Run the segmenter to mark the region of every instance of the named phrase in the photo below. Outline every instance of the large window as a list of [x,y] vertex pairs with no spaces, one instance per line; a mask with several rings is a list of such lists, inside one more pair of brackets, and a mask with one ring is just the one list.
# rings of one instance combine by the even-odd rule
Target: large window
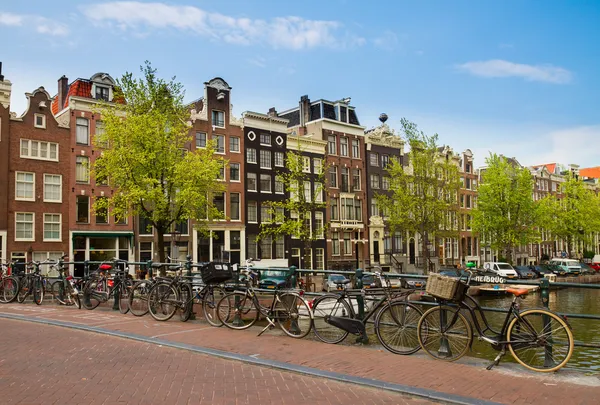
[[337,188],[337,166],[331,166],[329,170],[329,186],[333,188]]
[[34,213],[25,213],[15,212],[15,241],[34,241]]
[[280,176],[276,176],[275,179],[275,193],[282,194],[284,194],[284,184],[281,177]]
[[328,154],[332,155],[336,155],[337,154],[336,141],[336,136],[334,135],[329,135],[328,138]]
[[334,198],[330,199],[330,219],[333,221],[339,221],[339,217],[338,200],[337,198]]
[[216,127],[224,128],[225,126],[225,117],[224,112],[222,111],[213,110],[212,113],[212,125]]
[[240,164],[238,163],[230,163],[230,181],[240,181]]
[[62,175],[44,174],[44,202],[62,202]]
[[35,201],[35,174],[27,172],[16,172],[16,181],[15,200],[31,201]]
[[246,151],[247,155],[246,160],[247,158],[247,163],[256,163],[257,161],[256,153],[256,149],[252,148],[247,148]]
[[271,208],[266,202],[261,203],[260,214],[260,219],[261,223],[271,223],[273,219],[272,217],[272,213]]
[[76,119],[76,144],[89,145],[89,121],[88,119],[80,117]]
[[205,148],[207,144],[207,134],[204,132],[197,132],[196,135],[196,148]]
[[285,249],[284,236],[276,236],[275,243],[275,259],[284,259],[285,257]]
[[324,221],[323,214],[324,213],[316,211],[318,212],[315,212],[315,228],[316,238],[321,239],[325,238],[324,237]]
[[348,156],[348,138],[346,137],[341,137],[340,140],[340,155],[343,156]]
[[333,232],[332,235],[332,255],[339,255],[340,253],[340,246],[339,233],[337,232]]
[[102,147],[104,148],[108,147],[108,142],[105,140],[101,140],[105,133],[105,126],[103,122],[99,120],[98,119],[95,123],[95,142],[96,146]]
[[260,191],[263,193],[270,193],[272,192],[271,185],[271,180],[272,176],[268,174],[261,174],[260,177]]
[[260,144],[262,145],[271,146],[271,136],[270,134],[266,134],[262,133],[264,134],[260,134]]
[[361,189],[361,171],[362,170],[354,168],[356,169],[353,169],[353,178],[352,187],[353,191],[360,191]]
[[85,183],[89,183],[89,158],[86,156],[76,156],[76,182]]
[[387,155],[383,154],[381,157],[382,163],[382,167],[386,169],[389,164],[389,155]]
[[217,180],[225,180],[225,162],[224,160],[220,160],[219,163],[219,172],[217,178]]
[[319,202],[319,203],[323,202],[323,187],[322,183],[318,182],[314,182],[313,191],[315,198],[315,202]]
[[76,208],[77,212],[76,223],[89,223],[89,196],[76,196]]
[[240,220],[240,194],[238,193],[230,193],[230,214],[231,220]]
[[271,151],[267,150],[260,150],[260,167],[266,169],[270,169],[272,168],[271,157]]
[[378,153],[374,152],[370,152],[370,156],[369,154],[370,160],[370,165],[373,166],[379,166],[379,157]]
[[20,148],[20,157],[25,158],[43,160],[58,161],[58,143],[45,142],[23,139],[21,139]]
[[224,154],[225,152],[225,136],[223,135],[212,135],[216,142],[215,149],[215,153]]
[[382,176],[382,189],[385,190],[389,190],[390,186],[390,180],[389,176]]
[[283,167],[284,165],[284,153],[282,152],[275,152],[275,163],[274,161],[275,166],[279,167]]
[[263,236],[260,241],[261,257],[261,259],[272,259],[272,238],[269,234],[268,236]]
[[226,214],[225,207],[225,193],[223,192],[218,192],[213,194],[213,204],[214,208],[224,215]]
[[50,214],[44,213],[43,236],[43,241],[61,241],[61,214]]
[[257,177],[256,173],[247,173],[247,181],[246,183],[248,192],[249,191],[257,191]]
[[357,139],[353,139],[352,142],[352,157],[358,159],[360,158],[360,141]]
[[345,167],[341,168],[341,191],[344,192],[349,192],[349,174],[350,170],[348,167]]
[[[105,205],[105,207],[96,209],[95,214],[95,220],[96,224],[108,224],[108,209]],[[98,201],[100,202],[101,201],[104,205],[106,202],[106,197],[97,197]]]
[[375,174],[371,174],[370,178],[371,188],[374,189],[379,189],[380,187],[380,179],[379,175]]
[[325,263],[324,258],[324,249],[322,248],[317,248],[315,249],[316,265],[316,269],[319,270],[324,270]]
[[[257,202],[255,201],[248,201],[247,204],[247,221],[253,223],[257,223]],[[250,257],[256,257],[256,255],[252,256]]]
[[347,221],[362,221],[362,201],[358,199],[350,198],[341,198],[341,219]]
[[344,232],[344,255],[352,255],[351,240],[351,233],[349,232]]
[[230,139],[230,151],[233,152],[240,152],[240,138],[238,137],[231,136]]
[[253,234],[249,234],[247,237],[248,246],[247,248],[248,258],[253,259],[259,258],[258,257],[258,249],[257,236]]
[[109,100],[109,89],[110,88],[101,86],[95,85],[95,96],[97,100],[103,100],[108,102]]
[[316,174],[321,174],[323,168],[322,163],[322,159],[318,158],[313,158],[313,172]]
[[305,173],[309,173],[311,172],[311,168],[310,157],[306,156],[304,156],[302,157],[303,161],[303,167],[302,171]]

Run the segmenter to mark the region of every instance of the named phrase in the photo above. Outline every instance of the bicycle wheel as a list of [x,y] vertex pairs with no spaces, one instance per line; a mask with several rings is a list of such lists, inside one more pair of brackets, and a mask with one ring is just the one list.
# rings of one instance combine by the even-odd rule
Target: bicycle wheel
[[132,289],[129,299],[129,308],[131,312],[134,316],[142,316],[148,313],[148,297],[149,291],[152,286],[152,282],[146,280],[142,280],[135,283]]
[[2,303],[9,303],[13,301],[17,298],[19,286],[18,280],[10,275],[9,277],[5,277],[2,281],[0,289],[1,294],[0,295],[0,299]]
[[32,294],[33,296],[33,300],[37,305],[41,305],[43,301],[44,295],[44,285],[43,280],[39,278],[35,278],[32,282],[33,288]]
[[202,297],[202,309],[203,315],[206,320],[211,326],[220,327],[223,325],[218,316],[217,311],[217,304],[226,294],[225,290],[220,287],[207,287]]
[[96,308],[100,304],[100,300],[98,294],[106,291],[105,284],[105,280],[92,279],[88,281],[85,285],[83,289],[83,295],[82,306],[88,310],[92,310]]
[[425,312],[418,322],[418,339],[421,346],[431,357],[446,361],[454,361],[460,358],[466,354],[470,346],[473,336],[470,324],[464,316],[460,313],[458,308],[453,308],[446,306],[436,306]]
[[53,282],[51,286],[51,290],[52,298],[53,302],[56,302],[60,304],[66,304],[64,294],[62,290],[63,290],[63,282],[62,280],[58,280],[54,282]]
[[249,328],[257,322],[260,312],[256,307],[252,298],[241,292],[233,292],[235,293],[228,294],[221,298],[217,305],[217,315],[219,320],[226,326],[232,329],[240,330]]
[[71,306],[75,305],[79,309],[81,309],[81,301],[79,295],[75,291],[74,287],[69,283],[68,284],[64,293],[66,305]]
[[333,344],[341,343],[350,333],[326,322],[328,318],[333,316],[338,317],[353,318],[353,313],[349,303],[342,297],[337,295],[325,295],[314,300],[312,308],[313,314],[313,328],[316,337],[323,342]]
[[513,357],[522,365],[531,370],[541,372],[553,372],[564,366],[571,358],[574,348],[574,339],[569,326],[560,316],[549,311],[541,309],[533,309],[520,312],[520,318],[516,317],[509,324],[506,337],[509,342],[508,347]]
[[374,328],[378,338],[382,345],[389,351],[396,354],[407,355],[417,352],[420,348],[417,330],[419,320],[423,314],[419,308],[411,304],[404,301],[391,301],[381,308],[376,317]]
[[171,318],[177,309],[179,300],[177,289],[168,282],[159,282],[153,286],[149,293],[148,300],[148,308],[152,317],[158,321],[165,321]]
[[191,284],[187,283],[183,283],[179,285],[180,299],[182,303],[182,307],[180,309],[180,320],[183,322],[187,322],[191,318],[193,311],[193,293],[192,289]]
[[299,294],[293,293],[284,293],[278,296],[280,301],[274,307],[277,324],[286,335],[295,338],[302,338],[308,335],[312,328],[312,314],[308,304]]
[[131,293],[132,285],[132,280],[126,279],[121,283],[119,293],[119,302],[118,304],[120,313],[125,314],[129,311],[129,297]]
[[23,303],[30,293],[30,288],[31,280],[28,278],[27,278],[20,280],[17,301],[19,303]]

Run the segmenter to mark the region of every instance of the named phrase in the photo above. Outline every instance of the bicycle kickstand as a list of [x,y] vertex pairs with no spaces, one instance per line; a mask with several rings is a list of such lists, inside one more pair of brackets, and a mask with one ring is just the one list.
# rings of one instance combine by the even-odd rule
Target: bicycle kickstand
[[488,370],[492,370],[492,368],[498,365],[499,365],[501,359],[506,353],[506,349],[507,348],[503,347],[499,354],[496,357],[492,363],[485,368]]
[[257,336],[261,336],[264,332],[275,327],[274,321],[271,318],[267,317],[266,318],[267,322],[268,320],[268,325],[264,327],[261,331]]

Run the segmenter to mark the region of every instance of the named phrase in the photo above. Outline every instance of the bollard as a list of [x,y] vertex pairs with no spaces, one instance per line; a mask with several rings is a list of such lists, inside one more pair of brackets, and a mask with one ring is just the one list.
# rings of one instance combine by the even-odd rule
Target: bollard
[[[549,308],[549,281],[546,277],[540,280],[540,295],[543,307],[545,308]],[[554,365],[553,356],[552,345],[545,345],[545,352],[544,367],[551,367]],[[551,332],[550,318],[546,315],[542,315],[542,318],[544,326],[544,330],[547,330]],[[552,341],[552,336],[548,336],[549,341]]]
[[[442,332],[440,339],[440,346],[438,350],[439,357],[451,357],[452,355],[451,349],[447,338],[446,338]],[[445,329],[447,322],[447,313],[446,309],[443,305],[439,307],[440,309],[439,313],[440,315],[440,329],[443,330]]]
[[546,278],[544,278],[540,280],[540,295],[543,307],[548,309],[549,303],[549,280]]
[[290,277],[291,284],[291,288],[296,288],[297,286],[297,281],[296,270],[297,270],[296,266],[291,265],[288,271],[288,273]]
[[87,290],[86,285],[89,280],[89,261],[85,259],[84,264],[84,275],[83,294],[84,306],[91,307],[92,305],[90,299],[90,294],[85,290]]
[[[296,266],[290,266],[288,273],[291,283],[291,287],[295,289],[296,283]],[[290,327],[290,331],[295,334],[300,334],[301,331],[298,325],[298,320],[292,317],[292,319]],[[295,302],[289,302],[285,303],[287,312],[294,314],[293,312],[295,309],[297,316],[298,308]]]
[[[115,279],[113,279],[113,298],[114,298],[112,310],[114,310],[118,311],[119,310],[120,290],[120,284],[119,286],[115,286],[115,284],[117,284]],[[115,278],[116,276],[118,271],[121,271],[114,260],[112,266],[115,272]],[[110,276],[110,271],[107,271],[108,275]],[[107,282],[108,284],[108,279]]]
[[152,279],[153,277],[153,271],[152,264],[152,260],[148,260],[146,265],[147,269],[147,274],[149,279]]
[[[186,276],[191,278],[189,278],[190,285],[192,285],[192,258],[191,254],[186,256],[186,261],[185,265],[186,269]],[[194,292],[192,288],[192,296],[188,298],[190,298],[189,308],[185,307],[184,306],[185,310],[192,312],[191,313],[189,318],[190,320],[194,320],[196,319],[194,310]]]
[[[59,287],[59,299],[60,301],[64,301],[64,271],[59,271],[59,278],[60,282]],[[58,268],[62,270],[63,270],[64,264],[63,258],[61,257],[58,261]]]
[[[359,294],[357,298],[358,314],[358,319],[362,320],[364,319],[365,311],[364,293],[363,286],[363,278],[364,274],[363,269],[357,268],[355,273],[356,279],[356,288],[362,290],[361,294]],[[366,324],[365,326],[365,333],[357,337],[356,342],[357,343],[367,344],[369,341],[368,336],[366,332]]]

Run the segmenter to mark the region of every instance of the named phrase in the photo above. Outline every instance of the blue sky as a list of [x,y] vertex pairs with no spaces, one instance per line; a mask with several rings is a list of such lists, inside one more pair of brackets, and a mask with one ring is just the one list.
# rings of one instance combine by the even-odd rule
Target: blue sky
[[280,111],[296,106],[301,95],[332,100],[351,97],[363,126],[374,127],[381,112],[388,113],[390,126],[398,128],[402,116],[415,122],[428,133],[438,132],[441,142],[459,151],[470,147],[480,166],[490,150],[517,158],[522,164],[573,163],[586,167],[600,165],[600,55],[597,42],[600,36],[600,2],[566,1],[409,1],[307,0],[300,2],[274,1],[212,1],[174,0],[166,2],[79,0],[56,0],[0,3],[0,34],[6,41],[0,54],[5,77],[13,82],[13,110],[21,114],[25,107],[24,93],[43,85],[54,96],[59,76],[90,78],[95,72],[107,72],[117,79],[126,71],[136,71],[146,58],[166,77],[175,76],[184,84],[189,101],[203,95],[203,83],[218,75],[231,84],[235,115],[247,110],[266,112],[273,105]]

